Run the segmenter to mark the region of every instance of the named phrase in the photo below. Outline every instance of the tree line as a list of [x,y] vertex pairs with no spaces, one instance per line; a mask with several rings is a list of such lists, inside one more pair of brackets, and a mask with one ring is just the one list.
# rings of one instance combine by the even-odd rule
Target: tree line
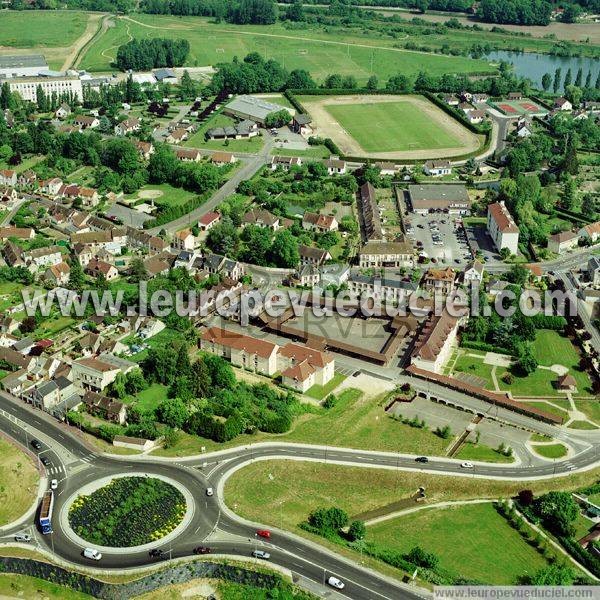
[[133,39],[118,48],[115,64],[120,70],[146,71],[154,68],[173,67],[179,67],[183,66],[189,54],[190,46],[188,41],[184,39],[178,39],[174,40],[161,38],[152,38],[148,39]]

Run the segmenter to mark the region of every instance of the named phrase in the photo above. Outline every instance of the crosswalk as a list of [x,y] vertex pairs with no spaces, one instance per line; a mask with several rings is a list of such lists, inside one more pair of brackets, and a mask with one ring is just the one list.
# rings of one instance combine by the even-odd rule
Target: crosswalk
[[576,467],[569,461],[567,461],[563,463],[562,462],[561,467],[568,469],[570,471],[575,469]]
[[47,471],[48,475],[59,475],[65,472],[65,471],[62,465],[58,465],[60,466],[52,466],[47,468]]
[[89,454],[85,456],[80,458],[80,460],[89,464],[90,463],[96,458],[96,455],[94,454]]

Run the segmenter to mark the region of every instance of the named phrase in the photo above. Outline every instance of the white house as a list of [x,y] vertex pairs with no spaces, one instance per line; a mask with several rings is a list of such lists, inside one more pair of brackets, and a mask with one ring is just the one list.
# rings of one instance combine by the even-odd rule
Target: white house
[[579,240],[579,236],[575,233],[571,231],[564,231],[550,236],[548,239],[548,250],[557,254],[561,254],[570,249],[577,247]]
[[512,216],[503,202],[499,202],[488,205],[487,225],[487,229],[496,247],[499,251],[506,247],[512,254],[518,254],[518,248],[519,230]]
[[438,176],[449,175],[452,170],[450,161],[446,160],[442,160],[438,161],[431,160],[426,162],[423,167],[423,171],[426,175],[431,176]]

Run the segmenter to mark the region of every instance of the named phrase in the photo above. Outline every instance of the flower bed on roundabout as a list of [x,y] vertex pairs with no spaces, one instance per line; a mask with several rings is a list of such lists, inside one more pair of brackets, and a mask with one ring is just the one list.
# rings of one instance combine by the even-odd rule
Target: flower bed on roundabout
[[163,538],[174,530],[182,521],[186,513],[186,500],[180,490],[161,479],[149,477],[133,476],[116,478],[88,495],[78,495],[69,508],[68,516],[69,524],[77,535],[92,544],[118,548],[143,545]]

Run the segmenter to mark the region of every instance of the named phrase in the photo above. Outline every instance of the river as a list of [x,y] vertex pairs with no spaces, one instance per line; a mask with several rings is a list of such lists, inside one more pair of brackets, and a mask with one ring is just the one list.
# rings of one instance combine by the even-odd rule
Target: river
[[486,56],[486,59],[496,62],[503,60],[513,64],[516,75],[529,78],[537,85],[541,87],[541,80],[543,75],[548,72],[554,77],[554,72],[559,66],[562,70],[563,81],[567,70],[571,67],[573,84],[579,68],[583,68],[583,84],[589,70],[592,74],[591,84],[593,87],[600,70],[600,59],[576,57],[568,58],[536,53],[521,53],[505,51],[495,51]]

